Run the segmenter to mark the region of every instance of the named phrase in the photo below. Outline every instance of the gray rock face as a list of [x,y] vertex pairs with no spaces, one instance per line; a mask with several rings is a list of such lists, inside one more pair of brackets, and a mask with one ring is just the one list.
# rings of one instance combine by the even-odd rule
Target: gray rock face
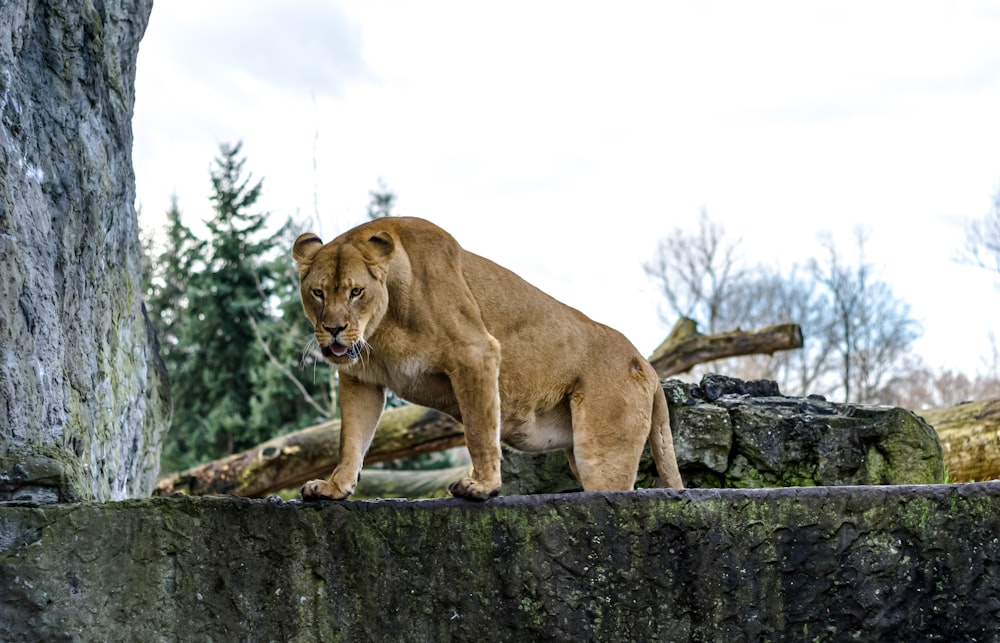
[[674,490],[502,497],[481,504],[461,500],[301,503],[223,497],[131,500],[119,503],[0,507],[0,641],[25,641],[531,641],[995,641],[1000,583],[1000,488],[1000,482],[959,485]]
[[96,3],[67,0],[14,0],[0,4],[0,145],[0,415],[0,498],[69,499],[116,499],[149,493],[155,480],[161,443],[169,412],[168,393],[142,307],[140,289],[141,255],[134,201],[134,177],[131,163],[133,90],[137,49],[151,10],[152,0],[111,0]]
[[[803,397],[783,397],[774,381],[747,382],[718,375],[706,375],[698,385],[670,379],[664,383],[678,464],[686,487],[739,488],[942,483],[945,479],[942,448],[934,429],[910,411],[897,408],[832,403],[818,396]],[[580,488],[561,453],[534,455],[507,452],[504,462],[504,495],[572,491]],[[641,465],[638,486],[652,486],[655,467],[647,453]]]
[[941,445],[933,428],[909,410],[889,407],[832,403],[818,396],[783,397],[773,381],[746,382],[717,375],[708,375],[697,386],[672,379],[664,384],[671,410],[671,424],[683,453],[678,454],[680,468],[691,486],[734,487],[819,486],[944,483],[945,475]]

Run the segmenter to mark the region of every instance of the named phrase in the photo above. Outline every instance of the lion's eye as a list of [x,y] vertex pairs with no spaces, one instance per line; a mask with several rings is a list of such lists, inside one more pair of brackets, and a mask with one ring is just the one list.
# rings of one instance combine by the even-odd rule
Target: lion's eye
[[364,293],[364,289],[360,287],[354,287],[350,292],[350,298],[355,299],[359,297]]
[[315,298],[322,300],[324,298],[324,294],[322,290],[320,289],[313,289],[312,288],[311,293]]

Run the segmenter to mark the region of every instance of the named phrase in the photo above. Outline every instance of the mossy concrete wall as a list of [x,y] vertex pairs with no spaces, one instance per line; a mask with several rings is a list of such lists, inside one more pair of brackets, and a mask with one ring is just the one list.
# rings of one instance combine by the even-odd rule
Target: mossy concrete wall
[[455,499],[307,504],[228,498],[170,498],[112,503],[0,507],[0,640],[312,641],[583,640],[694,641],[995,640],[1000,614],[1000,482],[963,485],[732,490],[652,490],[623,493],[501,497],[480,505]]

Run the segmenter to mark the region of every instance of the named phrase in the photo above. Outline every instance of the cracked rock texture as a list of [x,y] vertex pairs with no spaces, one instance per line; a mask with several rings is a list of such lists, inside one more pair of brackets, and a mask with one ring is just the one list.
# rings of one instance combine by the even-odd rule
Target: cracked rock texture
[[993,641],[1000,612],[1000,483],[954,485],[674,490],[502,497],[481,504],[458,500],[342,502],[307,505],[270,500],[177,497],[108,503],[0,507],[0,641],[480,641],[717,641]]
[[0,498],[51,501],[80,499],[109,500],[149,494],[155,481],[162,438],[168,422],[169,404],[166,384],[142,305],[140,289],[141,259],[131,158],[133,91],[137,51],[151,8],[152,0],[109,0],[95,3],[72,0],[9,0],[0,5],[0,209]]
[[[818,396],[790,397],[781,395],[776,383],[769,381],[744,381],[717,375],[706,375],[698,385],[671,379],[663,383],[670,409],[672,430],[679,467],[686,487],[740,488],[943,483],[945,479],[942,447],[934,429],[911,411],[890,407],[832,403]],[[580,489],[562,453],[532,454],[505,453],[503,494],[573,491]],[[640,472],[638,486],[652,486],[656,468],[646,453]]]

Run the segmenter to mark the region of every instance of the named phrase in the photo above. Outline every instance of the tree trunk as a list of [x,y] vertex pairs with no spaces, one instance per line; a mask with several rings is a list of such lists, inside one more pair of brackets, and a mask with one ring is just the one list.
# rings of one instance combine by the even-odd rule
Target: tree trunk
[[453,483],[469,475],[469,466],[458,466],[443,469],[423,470],[384,470],[372,468],[364,469],[355,491],[351,498],[355,500],[383,498],[432,498],[449,496],[448,487]]
[[801,348],[803,344],[801,329],[797,324],[782,324],[752,331],[736,331],[711,335],[704,335],[698,332],[696,322],[687,318],[681,318],[649,359],[662,379],[688,371],[695,365],[729,357],[757,354],[772,354],[777,351]]
[[155,481],[163,435],[169,423],[169,391],[143,309],[140,282],[142,256],[136,217],[131,125],[137,52],[152,6],[151,0],[108,0],[96,3],[73,0],[8,0],[0,6],[0,210],[0,499],[65,500],[109,500],[149,494]]
[[951,407],[925,410],[920,412],[926,421],[935,427],[943,447],[945,464],[951,482],[963,482],[992,480],[1000,478],[1000,399],[976,402],[970,402]]
[[[182,493],[199,495],[210,494],[232,494],[251,497],[259,497],[285,489],[297,487],[312,479],[328,477],[339,459],[340,421],[335,420],[272,439],[247,451],[163,477],[156,485],[157,494]],[[387,410],[382,416],[372,444],[365,458],[365,465],[442,450],[464,444],[464,428],[448,415],[419,406],[404,406]]]

